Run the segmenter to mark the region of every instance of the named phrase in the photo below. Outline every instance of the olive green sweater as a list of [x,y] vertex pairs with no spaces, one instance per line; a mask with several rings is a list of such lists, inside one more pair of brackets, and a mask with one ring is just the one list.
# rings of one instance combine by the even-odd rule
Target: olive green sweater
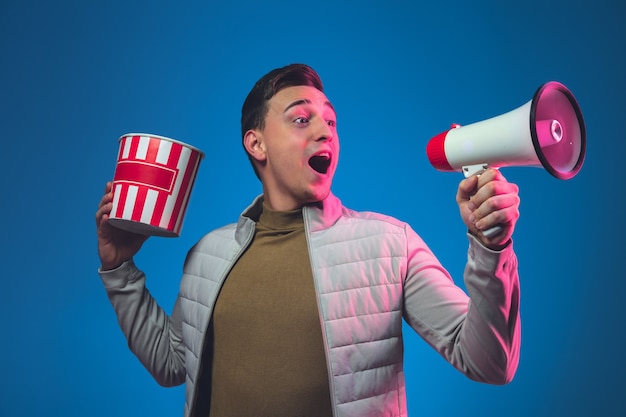
[[264,205],[252,244],[231,271],[219,295],[213,317],[213,329],[214,335],[211,392],[211,417],[236,416],[316,416],[331,416],[329,384],[319,317],[301,210],[286,212],[275,212]]

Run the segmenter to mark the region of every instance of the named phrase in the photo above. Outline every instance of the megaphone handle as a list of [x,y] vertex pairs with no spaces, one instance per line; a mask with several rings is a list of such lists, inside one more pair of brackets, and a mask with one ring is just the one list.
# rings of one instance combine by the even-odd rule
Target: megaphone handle
[[[464,166],[461,168],[466,179],[473,175],[477,175],[480,176],[483,172],[489,168],[488,163],[483,163],[482,164],[478,164],[472,165]],[[480,232],[486,237],[489,238],[498,234],[502,231],[502,226],[497,225],[487,229]]]
[[498,234],[502,231],[502,227],[498,225],[497,225],[482,231],[481,232],[485,237],[490,238]]

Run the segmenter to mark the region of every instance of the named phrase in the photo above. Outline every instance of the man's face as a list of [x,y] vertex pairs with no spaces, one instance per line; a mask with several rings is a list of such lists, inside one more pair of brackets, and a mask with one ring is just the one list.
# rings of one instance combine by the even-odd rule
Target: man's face
[[259,168],[266,201],[274,210],[289,210],[299,208],[306,204],[322,200],[329,194],[333,176],[337,166],[339,150],[339,144],[336,126],[336,113],[324,93],[311,86],[296,86],[283,89],[269,100],[264,129],[249,131],[246,135],[253,133],[256,139],[257,152],[255,158],[261,163]]

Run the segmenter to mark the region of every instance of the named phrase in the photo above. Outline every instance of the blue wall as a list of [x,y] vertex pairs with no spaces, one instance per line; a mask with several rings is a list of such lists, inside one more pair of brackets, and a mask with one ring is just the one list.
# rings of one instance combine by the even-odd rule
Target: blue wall
[[148,273],[150,291],[169,312],[173,306],[185,252],[203,233],[233,220],[260,190],[239,142],[239,107],[255,80],[271,68],[302,61],[317,69],[338,112],[342,153],[333,191],[351,208],[384,212],[411,223],[457,279],[461,277],[467,243],[454,199],[460,174],[435,172],[423,151],[428,140],[454,122],[467,124],[500,114],[526,103],[542,82],[560,80],[574,92],[584,112],[588,135],[587,160],[578,177],[563,182],[536,168],[506,168],[502,173],[520,186],[522,213],[514,239],[520,262],[523,326],[522,353],[518,374],[510,386],[494,387],[467,381],[412,333],[406,339],[406,368],[410,415],[451,416],[625,415],[624,376],[623,272],[616,267],[623,254],[623,156],[626,152],[623,122],[625,112],[624,7],[619,1],[531,0],[523,2],[481,1],[390,1],[248,2],[28,1],[4,0],[0,4],[0,135],[3,144],[0,165],[5,176],[0,207],[2,278],[0,416],[79,415],[99,416],[182,415],[184,388],[161,389],[130,353],[98,277],[94,216],[105,182],[112,177],[119,135],[135,130],[175,137],[206,151],[180,239],[150,238],[135,261]]

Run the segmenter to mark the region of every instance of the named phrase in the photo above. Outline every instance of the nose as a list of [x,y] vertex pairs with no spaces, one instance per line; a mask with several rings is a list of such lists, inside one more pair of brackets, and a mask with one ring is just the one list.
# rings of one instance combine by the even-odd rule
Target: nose
[[329,142],[335,140],[336,133],[333,127],[330,126],[327,121],[322,119],[319,124],[320,124],[318,131],[316,135],[317,141],[325,141]]

